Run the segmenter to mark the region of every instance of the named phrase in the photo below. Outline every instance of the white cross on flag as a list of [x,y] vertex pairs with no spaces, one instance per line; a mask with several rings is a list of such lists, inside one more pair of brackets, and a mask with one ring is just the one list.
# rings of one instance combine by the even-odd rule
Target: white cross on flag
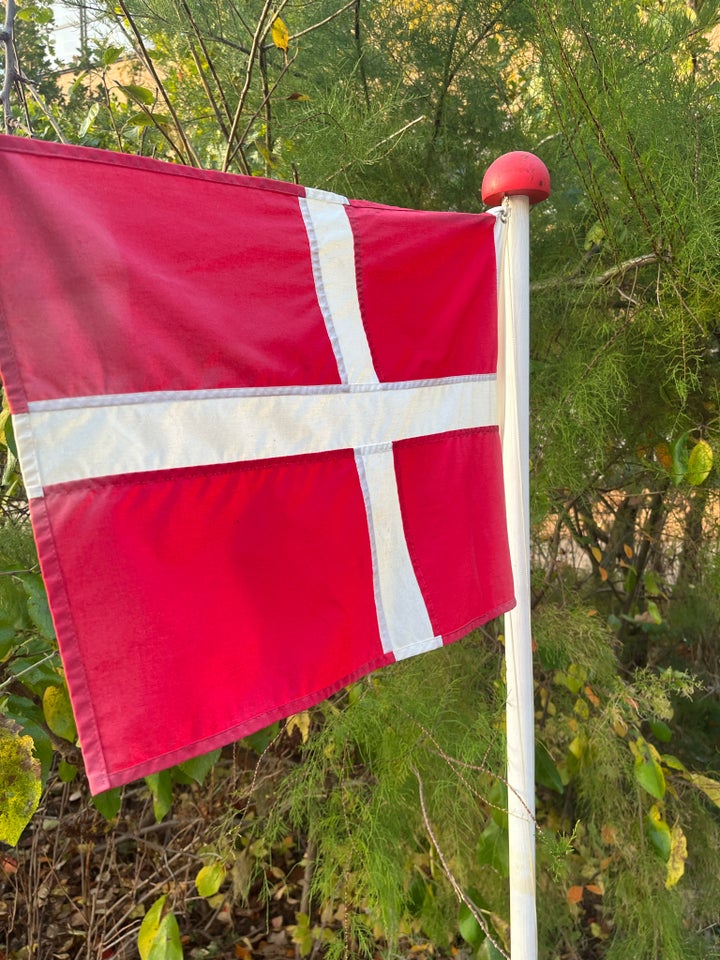
[[451,642],[514,605],[507,541],[496,393],[497,340],[496,217],[414,211],[355,201],[294,185],[209,172],[100,151],[4,137],[0,139],[0,219],[5,234],[0,249],[0,365],[11,409],[38,548],[92,789],[98,792],[221,746],[307,707],[380,666]]

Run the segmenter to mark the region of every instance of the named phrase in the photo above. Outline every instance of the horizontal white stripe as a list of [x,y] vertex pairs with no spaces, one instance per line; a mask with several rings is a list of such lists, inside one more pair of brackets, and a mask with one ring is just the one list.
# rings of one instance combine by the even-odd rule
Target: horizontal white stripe
[[418,583],[406,541],[397,487],[392,447],[390,443],[380,445],[373,450],[355,450],[355,457],[364,498],[371,541],[375,598],[382,644],[384,652],[392,652],[397,660],[442,646],[442,638],[434,634],[424,599]]
[[325,395],[355,392],[375,392],[413,389],[463,383],[473,383],[481,380],[496,381],[496,374],[480,374],[440,378],[432,378],[408,381],[370,382],[369,383],[277,386],[141,392],[131,393],[65,397],[29,402],[30,412],[124,405],[157,403],[166,401],[193,402],[197,400],[242,399],[249,397],[267,397],[285,395]]
[[346,390],[342,392],[317,388],[312,393],[257,395],[238,392],[231,396],[174,395],[174,399],[153,401],[150,393],[142,403],[133,394],[125,405],[115,396],[111,405],[48,409],[31,403],[30,412],[15,416],[19,432],[30,430],[35,442],[36,480],[27,491],[30,496],[40,496],[44,486],[94,477],[236,462],[354,448],[449,431],[497,424],[495,377],[480,378],[393,389]]

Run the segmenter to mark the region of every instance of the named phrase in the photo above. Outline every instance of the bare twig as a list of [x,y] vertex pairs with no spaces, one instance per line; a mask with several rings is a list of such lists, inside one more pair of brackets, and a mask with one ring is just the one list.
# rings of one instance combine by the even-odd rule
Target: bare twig
[[656,253],[650,253],[635,257],[614,266],[596,276],[588,277],[580,274],[582,266],[569,275],[564,277],[553,278],[533,283],[530,288],[533,293],[563,286],[575,287],[596,286],[603,286],[611,281],[624,279],[625,275],[631,271],[660,261],[669,262],[669,256],[660,256]]
[[16,79],[20,82],[30,91],[38,106],[50,124],[59,141],[66,144],[68,143],[59,126],[49,109],[42,96],[41,96],[34,83],[27,78],[22,71],[19,71],[19,75]]
[[424,822],[429,836],[448,880],[458,900],[466,905],[490,942],[495,948],[506,960],[510,960],[509,955],[493,936],[487,922],[478,908],[467,896],[458,883],[451,869],[439,844],[428,816],[425,800],[423,782],[417,769],[412,765],[412,771],[418,781],[419,798]]
[[[259,48],[263,42],[271,26],[271,22],[268,17],[273,0],[265,0],[262,10],[258,19],[250,50],[248,56],[248,62],[244,84],[236,108],[228,136],[225,156],[221,168],[222,172],[226,172],[236,152],[233,148],[233,142],[236,136],[238,127],[252,80],[255,62]],[[244,141],[241,137],[240,144]]]
[[[134,35],[142,60],[155,81],[158,90],[172,118],[186,152],[186,157],[178,150],[180,157],[183,162],[199,167],[202,165],[187,137],[185,130],[177,114],[170,98],[150,56],[138,27],[127,6],[125,0],[118,0],[118,4]],[[167,136],[166,137],[176,150],[178,149]]]
[[350,1],[322,20],[290,36],[290,43],[305,35],[314,31],[330,22],[352,7],[357,5],[358,0],[348,0]]

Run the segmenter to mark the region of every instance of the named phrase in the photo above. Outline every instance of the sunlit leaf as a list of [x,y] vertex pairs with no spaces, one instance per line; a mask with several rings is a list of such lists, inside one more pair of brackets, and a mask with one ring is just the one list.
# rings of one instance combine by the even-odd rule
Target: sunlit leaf
[[66,686],[63,684],[59,686],[50,686],[45,689],[42,700],[43,713],[48,727],[55,735],[72,743],[77,740],[77,730],[68,692]]
[[18,842],[22,833],[38,807],[41,793],[41,767],[33,752],[33,739],[29,736],[19,734],[20,726],[10,720],[0,717],[0,842],[13,846]]
[[152,105],[155,101],[155,95],[152,90],[145,87],[133,84],[125,85],[119,84],[120,89],[132,100],[147,106]]
[[691,783],[705,794],[716,806],[720,807],[720,782],[703,775],[695,773],[691,773],[687,775]]
[[202,866],[195,878],[195,885],[200,896],[206,898],[214,896],[219,890],[225,878],[226,873],[224,865],[218,862]]
[[648,837],[664,861],[668,861],[671,851],[671,831],[669,826],[663,818],[662,814],[658,805],[654,804],[651,808],[646,818],[646,828]]
[[681,828],[676,824],[672,827],[670,855],[667,864],[667,872],[665,886],[668,889],[676,885],[683,875],[687,858],[687,840]]
[[167,896],[163,895],[154,903],[145,915],[138,934],[138,949],[142,960],[182,960],[183,954],[177,922],[173,914],[165,911]]
[[656,799],[660,800],[664,797],[666,790],[666,784],[664,775],[658,759],[657,751],[641,737],[636,741],[635,776],[638,784]]
[[288,52],[290,35],[287,26],[281,18],[277,17],[274,21],[272,26],[271,35],[272,40],[275,46],[287,53]]
[[102,65],[105,67],[109,66],[117,62],[124,53],[124,48],[119,46],[109,46],[103,51],[102,58]]
[[79,129],[79,133],[80,137],[84,137],[88,133],[99,113],[101,105],[97,101],[90,106],[90,107]]
[[177,920],[172,913],[168,913],[162,920],[148,956],[148,960],[183,960],[183,952]]
[[709,444],[704,440],[700,440],[693,448],[689,455],[687,469],[685,477],[689,484],[696,486],[702,484],[708,476],[713,466],[713,451]]
[[309,711],[302,711],[301,713],[290,716],[286,722],[286,731],[289,736],[295,728],[299,731],[303,743],[307,742],[310,728],[310,715]]

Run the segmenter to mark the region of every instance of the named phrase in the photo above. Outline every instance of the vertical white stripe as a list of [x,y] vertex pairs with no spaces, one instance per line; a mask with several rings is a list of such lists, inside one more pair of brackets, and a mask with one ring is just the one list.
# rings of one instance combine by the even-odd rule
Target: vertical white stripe
[[353,233],[344,205],[336,200],[318,199],[315,194],[300,198],[300,205],[310,244],[317,296],[336,357],[341,378],[344,383],[369,383],[378,382],[362,320],[357,290]]
[[372,552],[376,605],[383,649],[386,653],[391,651],[398,660],[442,646],[442,637],[435,636],[407,547],[398,494],[391,443],[355,449],[355,458],[366,507]]
[[12,419],[14,433],[25,489],[29,499],[43,496],[43,483],[40,468],[40,460],[36,446],[31,414],[15,414]]

